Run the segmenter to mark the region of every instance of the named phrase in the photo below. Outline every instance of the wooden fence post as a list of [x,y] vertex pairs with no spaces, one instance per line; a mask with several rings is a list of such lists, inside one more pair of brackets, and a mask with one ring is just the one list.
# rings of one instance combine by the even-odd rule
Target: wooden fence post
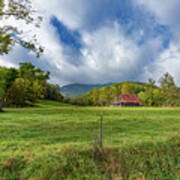
[[100,147],[103,148],[103,112],[100,116]]

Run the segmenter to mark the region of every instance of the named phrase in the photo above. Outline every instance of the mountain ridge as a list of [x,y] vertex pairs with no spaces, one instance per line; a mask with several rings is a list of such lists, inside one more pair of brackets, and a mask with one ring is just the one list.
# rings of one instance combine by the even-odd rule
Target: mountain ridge
[[86,94],[95,88],[99,88],[112,85],[114,83],[98,84],[86,84],[76,83],[72,83],[74,84],[69,84],[61,87],[61,94],[65,97],[77,97],[83,94]]

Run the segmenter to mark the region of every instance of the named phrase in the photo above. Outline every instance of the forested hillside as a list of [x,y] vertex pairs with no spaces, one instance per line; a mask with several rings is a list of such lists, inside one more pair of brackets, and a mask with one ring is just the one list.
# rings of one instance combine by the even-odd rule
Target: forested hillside
[[60,93],[60,89],[58,85],[49,84],[47,81],[49,78],[49,72],[44,72],[43,70],[35,68],[31,63],[21,63],[19,68],[18,69],[12,68],[8,68],[0,67],[0,110],[4,106],[16,107],[20,107],[32,105],[38,101],[36,100],[43,99],[55,100],[59,101],[63,99]]
[[61,92],[64,97],[75,97],[79,96],[83,94],[85,94],[89,92],[95,88],[99,88],[111,85],[113,83],[108,83],[110,84],[72,84],[66,85],[61,88]]
[[78,98],[74,98],[69,100],[69,102],[73,104],[84,105],[104,106],[108,106],[112,104],[121,94],[136,94],[144,106],[179,106],[180,104],[180,90],[176,85],[174,81],[174,78],[168,73],[166,73],[160,78],[158,82],[159,86],[157,86],[155,81],[153,79],[149,79],[147,83],[130,82],[116,83],[106,87],[100,88],[96,88],[91,91],[86,95],[83,95]]

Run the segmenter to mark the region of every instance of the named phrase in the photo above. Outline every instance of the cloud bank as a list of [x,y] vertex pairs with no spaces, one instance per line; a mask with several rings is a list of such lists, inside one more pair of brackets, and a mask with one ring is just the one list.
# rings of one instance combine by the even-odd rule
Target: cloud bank
[[21,22],[18,23],[11,19],[9,20],[8,24],[15,24],[17,27],[22,28],[29,34],[36,32],[40,43],[45,47],[45,51],[40,59],[36,59],[32,53],[20,47],[15,47],[13,51],[7,56],[0,57],[0,66],[18,66],[18,62],[30,62],[43,69],[51,72],[51,82],[61,85],[72,83],[102,83],[126,81],[128,80],[135,81],[144,81],[150,77],[156,80],[164,73],[168,71],[175,77],[176,82],[180,85],[180,73],[178,69],[180,66],[180,34],[178,21],[180,17],[178,8],[180,4],[178,0],[165,1],[163,0],[153,0],[149,1],[143,0],[115,0],[111,1],[107,0],[75,0],[55,0],[49,1],[37,0],[33,0],[33,6],[44,18],[41,28],[37,29],[26,25]]

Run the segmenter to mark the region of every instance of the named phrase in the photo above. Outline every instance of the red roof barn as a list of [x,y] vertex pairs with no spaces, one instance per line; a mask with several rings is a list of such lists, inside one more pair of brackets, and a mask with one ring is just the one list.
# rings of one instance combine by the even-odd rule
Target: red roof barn
[[140,100],[138,98],[135,94],[122,94],[122,96],[121,94],[113,104],[113,106],[119,106],[121,107],[126,106],[124,107],[129,106],[140,106],[141,104]]

